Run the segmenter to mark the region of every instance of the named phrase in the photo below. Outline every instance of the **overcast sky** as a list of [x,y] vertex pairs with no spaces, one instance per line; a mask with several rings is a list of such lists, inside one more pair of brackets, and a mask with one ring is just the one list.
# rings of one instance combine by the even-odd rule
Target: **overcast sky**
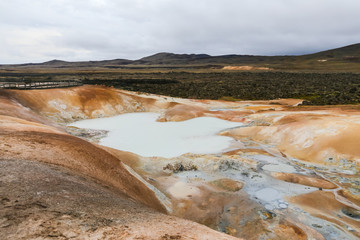
[[119,58],[136,59],[159,52],[190,53],[206,53],[212,55],[237,54],[268,55],[301,54],[338,47],[360,42],[360,0],[354,0],[0,0],[0,63],[13,63],[40,62],[56,59],[69,61],[113,59]]

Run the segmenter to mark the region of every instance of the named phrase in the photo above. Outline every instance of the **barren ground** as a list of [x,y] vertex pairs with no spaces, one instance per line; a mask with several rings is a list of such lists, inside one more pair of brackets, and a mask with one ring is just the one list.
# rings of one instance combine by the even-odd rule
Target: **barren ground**
[[[24,91],[0,90],[0,239],[7,239],[177,239],[231,239],[235,237],[247,239],[358,239],[360,235],[359,161],[360,152],[357,146],[360,134],[360,114],[354,107],[295,107],[301,100],[286,100],[234,102],[207,100],[191,100],[146,94],[140,94],[98,86],[83,86],[74,88]],[[236,142],[232,149],[214,154],[198,154],[188,153],[172,158],[146,157],[99,145],[99,140],[107,135],[104,131],[70,127],[66,125],[78,120],[107,117],[134,112],[155,112],[160,114],[159,122],[182,121],[200,117],[214,117],[242,123],[241,127],[221,131],[220,135],[232,137]]]

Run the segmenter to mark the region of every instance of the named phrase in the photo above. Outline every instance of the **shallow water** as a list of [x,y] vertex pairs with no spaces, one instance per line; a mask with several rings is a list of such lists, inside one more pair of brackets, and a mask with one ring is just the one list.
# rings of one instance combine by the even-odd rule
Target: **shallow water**
[[234,142],[233,138],[215,135],[219,132],[225,129],[244,125],[241,123],[237,123],[209,117],[202,117],[180,122],[157,122],[156,120],[160,115],[156,113],[129,113],[107,118],[95,119],[79,121],[70,125],[75,127],[110,131],[105,138],[100,140],[100,144],[106,146],[125,151],[129,151],[146,157],[157,156],[169,158],[179,156],[186,153],[206,154],[217,153],[229,147]]

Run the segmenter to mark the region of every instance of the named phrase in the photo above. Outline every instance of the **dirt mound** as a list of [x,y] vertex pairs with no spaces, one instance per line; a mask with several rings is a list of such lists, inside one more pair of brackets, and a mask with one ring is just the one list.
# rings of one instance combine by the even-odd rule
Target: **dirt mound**
[[126,170],[125,166],[121,161],[121,157],[116,157],[104,150],[84,140],[65,134],[59,134],[50,132],[28,131],[3,131],[0,127],[0,138],[2,153],[2,158],[10,160],[19,159],[32,160],[60,165],[79,172],[83,174],[94,178],[106,184],[121,190],[126,194],[145,204],[161,211],[165,211],[164,205],[159,201],[154,193],[138,179]]
[[354,145],[360,141],[360,125],[358,122],[360,119],[359,115],[347,112],[338,113],[335,111],[319,111],[315,113],[310,111],[306,112],[263,112],[249,116],[254,121],[251,127],[235,129],[222,134],[240,139],[250,138],[256,141],[270,143],[277,146],[278,150],[288,155],[304,161],[313,162],[328,165],[340,165],[342,159],[346,159],[350,165],[354,163],[354,169],[360,166],[359,158],[360,156],[360,149]]
[[297,204],[305,210],[311,214],[318,217],[331,222],[337,223],[339,227],[345,231],[350,228],[350,229],[356,229],[352,231],[356,237],[360,237],[360,233],[357,230],[359,226],[360,213],[359,209],[353,208],[346,205],[340,202],[336,201],[335,195],[331,192],[320,191],[316,191],[311,193],[303,195],[292,197],[290,199],[293,203]]
[[[67,123],[82,119],[106,117],[129,112],[156,111],[160,109],[165,108],[172,103],[159,101],[160,98],[144,97],[140,97],[133,93],[123,91],[101,86],[86,86],[61,89],[33,90],[28,91],[14,90],[2,91],[7,94],[3,99],[12,99],[10,105],[14,105],[14,103],[40,114],[57,122]],[[14,115],[11,110],[6,112],[6,114]],[[18,117],[25,117],[22,115],[16,114]],[[33,115],[30,116],[39,122]]]
[[298,174],[286,173],[282,173],[278,172],[272,174],[275,178],[288,182],[300,184],[319,188],[324,189],[335,189],[339,187],[329,181],[319,178],[311,177],[303,175]]
[[258,70],[273,70],[270,68],[266,67],[262,67],[246,66],[225,66],[221,69],[226,70],[241,70],[245,71]]
[[0,160],[0,178],[1,182],[0,189],[1,194],[0,201],[0,239],[7,239],[90,239],[236,239],[230,236],[220,233],[193,222],[162,214],[135,202],[124,194],[113,189],[109,189],[90,179],[62,167],[26,160]]

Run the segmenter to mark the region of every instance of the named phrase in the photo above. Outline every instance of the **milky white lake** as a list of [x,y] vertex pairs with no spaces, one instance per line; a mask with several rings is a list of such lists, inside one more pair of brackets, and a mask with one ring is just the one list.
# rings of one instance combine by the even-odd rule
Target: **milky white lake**
[[234,141],[233,138],[215,135],[219,132],[228,128],[242,126],[242,123],[238,123],[209,117],[202,117],[180,122],[155,122],[160,115],[156,113],[129,113],[107,118],[84,120],[73,123],[70,125],[75,127],[109,131],[107,136],[100,140],[100,144],[109,147],[125,151],[129,151],[146,157],[159,156],[168,158],[179,156],[185,153],[208,154],[221,152],[229,147]]

